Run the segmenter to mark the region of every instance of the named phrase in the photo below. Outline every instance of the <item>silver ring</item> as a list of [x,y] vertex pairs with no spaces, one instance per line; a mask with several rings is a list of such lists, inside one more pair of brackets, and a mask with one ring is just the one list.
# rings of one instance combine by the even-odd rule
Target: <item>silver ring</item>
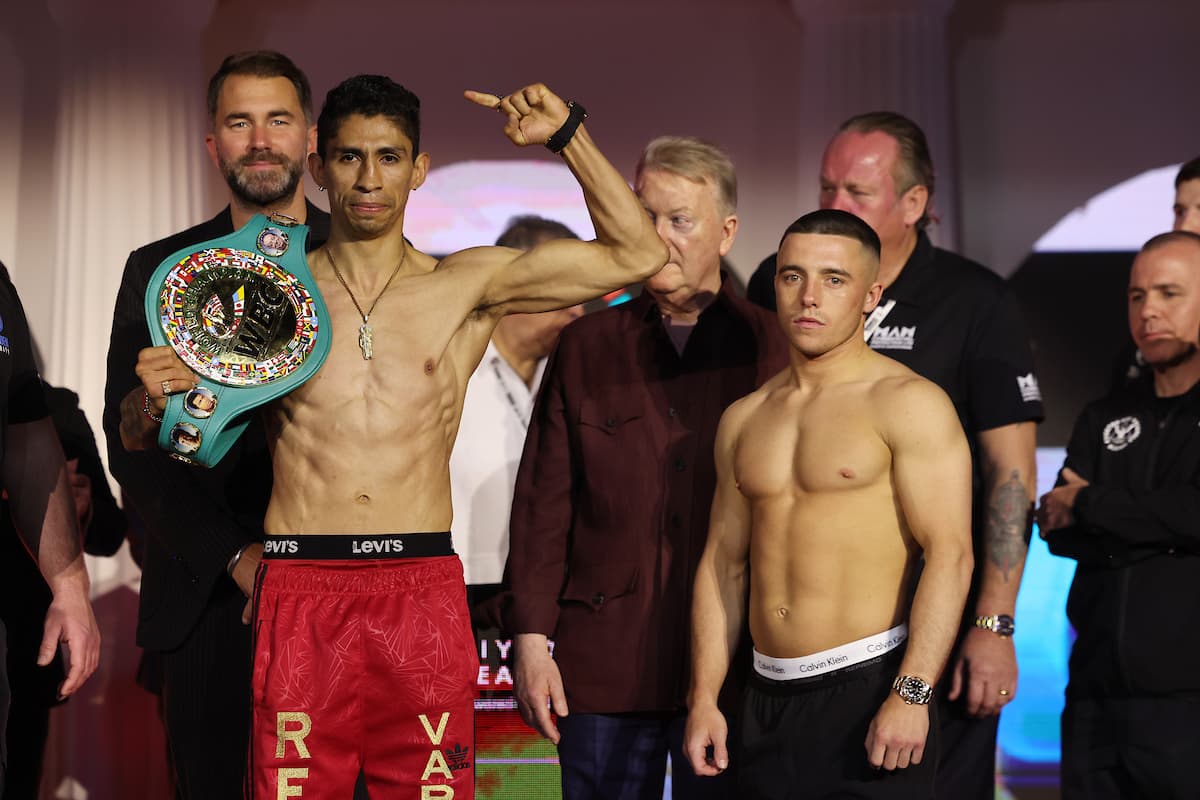
[[163,380],[160,384],[164,398],[170,396],[171,393],[170,388],[170,380]]

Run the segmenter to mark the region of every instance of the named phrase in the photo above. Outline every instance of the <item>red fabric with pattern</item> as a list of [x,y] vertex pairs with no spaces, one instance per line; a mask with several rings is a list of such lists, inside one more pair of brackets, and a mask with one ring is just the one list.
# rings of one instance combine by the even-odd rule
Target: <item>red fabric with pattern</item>
[[257,578],[253,678],[254,702],[248,797],[259,800],[298,796],[307,800],[344,800],[350,796],[361,768],[372,797],[452,798],[462,800],[473,798],[474,757],[473,701],[478,659],[468,615],[461,563],[457,556],[369,561],[264,561]]

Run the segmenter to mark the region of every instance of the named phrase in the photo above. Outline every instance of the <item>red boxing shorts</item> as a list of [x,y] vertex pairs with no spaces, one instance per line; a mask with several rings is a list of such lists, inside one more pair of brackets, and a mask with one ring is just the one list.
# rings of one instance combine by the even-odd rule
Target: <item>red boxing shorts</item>
[[461,563],[452,550],[448,532],[386,535],[267,536],[254,594],[253,713],[247,795],[252,800],[348,800],[361,769],[371,797],[470,800],[474,796],[473,703],[478,658],[468,612]]

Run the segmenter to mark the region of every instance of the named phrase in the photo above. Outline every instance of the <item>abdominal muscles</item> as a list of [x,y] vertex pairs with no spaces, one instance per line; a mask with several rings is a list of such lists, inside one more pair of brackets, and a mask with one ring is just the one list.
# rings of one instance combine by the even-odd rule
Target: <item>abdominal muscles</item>
[[907,618],[912,566],[914,562],[912,542],[899,525],[889,485],[875,485],[835,494],[797,492],[793,496],[754,503],[750,557],[751,569],[750,626],[756,648],[764,654],[786,658],[810,654],[887,630]]
[[272,438],[275,482],[266,523],[267,533],[356,533],[429,532],[449,530],[451,518],[448,467],[449,445],[462,407],[454,401],[455,392],[441,391],[435,378],[422,378],[429,383],[382,387],[365,385],[354,391],[327,392],[314,380],[273,407],[268,429]]

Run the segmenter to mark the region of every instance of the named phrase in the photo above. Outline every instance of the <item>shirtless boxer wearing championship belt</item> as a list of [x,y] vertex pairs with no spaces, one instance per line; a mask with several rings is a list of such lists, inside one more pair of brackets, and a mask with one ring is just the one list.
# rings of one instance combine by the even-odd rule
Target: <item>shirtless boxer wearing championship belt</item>
[[[423,183],[430,163],[419,142],[419,101],[412,93],[382,76],[356,76],[330,91],[318,121],[317,153],[309,157],[312,176],[330,198],[331,232],[326,246],[311,254],[309,265],[327,305],[333,333],[329,357],[313,378],[266,408],[275,480],[265,523],[266,543],[255,589],[254,710],[248,797],[347,798],[361,770],[372,797],[469,798],[473,796],[473,699],[478,660],[467,611],[461,565],[449,542],[451,507],[448,462],[461,414],[465,387],[502,315],[565,308],[649,277],[665,263],[665,250],[634,194],[589,138],[580,104],[568,105],[539,83],[504,97],[468,91],[468,100],[503,113],[507,138],[519,146],[544,144],[562,157],[581,185],[597,235],[596,241],[553,240],[525,251],[479,246],[437,260],[405,242],[402,223],[409,194]],[[163,380],[192,380],[187,364],[170,357],[168,368],[138,370],[148,388]],[[157,363],[165,348],[143,350],[145,361]]]
[[[738,758],[739,798],[931,798],[936,758],[932,689],[948,658],[970,579],[970,456],[962,428],[944,391],[897,362],[873,352],[864,342],[864,317],[879,303],[879,238],[865,222],[843,211],[822,210],[796,220],[781,239],[776,276],[779,320],[791,345],[791,366],[725,411],[716,436],[717,483],[708,541],[697,572],[693,608],[693,676],[684,749],[697,775],[715,775]],[[744,694],[740,753],[726,751],[726,723],[715,703],[745,618],[755,647],[752,678]]]
[[[187,393],[172,394],[165,380],[160,388],[167,400],[157,441],[173,458],[210,467],[222,458],[249,423],[249,411],[296,388],[315,373],[329,352],[328,314],[303,257],[308,228],[283,215],[255,215],[241,231],[179,251],[164,260],[149,281],[145,300],[148,325],[154,345],[168,345],[201,378]],[[152,415],[147,392],[145,413]]]

